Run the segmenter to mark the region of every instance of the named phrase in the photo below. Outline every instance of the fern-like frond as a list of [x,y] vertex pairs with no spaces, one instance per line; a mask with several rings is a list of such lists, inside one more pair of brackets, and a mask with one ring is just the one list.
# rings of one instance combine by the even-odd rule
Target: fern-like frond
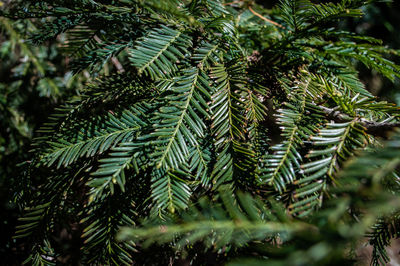
[[114,194],[114,185],[117,184],[122,192],[125,192],[126,176],[125,172],[132,168],[134,169],[128,175],[128,176],[132,175],[132,172],[137,175],[147,166],[145,164],[146,160],[143,154],[143,149],[140,144],[136,144],[133,142],[121,142],[118,146],[113,148],[111,152],[104,158],[99,160],[100,166],[96,171],[92,173],[92,179],[86,183],[91,188],[89,192],[91,195],[89,199],[89,203],[103,197],[104,192],[109,190],[111,194]]
[[[234,197],[227,193],[221,193],[222,204],[211,203],[205,199],[201,200],[199,206],[194,206],[185,213],[180,215],[181,222],[177,224],[166,224],[161,226],[146,224],[142,227],[134,228],[125,228],[120,232],[119,237],[122,240],[143,241],[146,246],[156,243],[161,244],[174,241],[177,248],[181,250],[190,245],[201,242],[208,248],[217,250],[222,247],[231,246],[241,247],[252,241],[257,241],[264,242],[273,239],[279,235],[281,236],[281,241],[285,241],[289,240],[292,233],[310,229],[306,224],[298,223],[292,223],[284,218],[285,214],[279,214],[273,213],[260,201],[254,199],[250,196],[246,194],[239,194],[236,203]],[[272,211],[281,212],[280,208],[276,208]]]
[[89,127],[83,127],[79,132],[77,137],[72,140],[62,139],[62,138],[57,141],[48,142],[49,146],[50,146],[48,150],[43,156],[42,162],[49,166],[57,163],[57,168],[63,166],[65,167],[75,162],[80,158],[85,156],[90,157],[96,154],[100,154],[112,147],[121,142],[127,142],[133,139],[140,129],[145,123],[136,115],[142,113],[138,109],[133,107],[129,110],[124,111],[119,119],[109,112],[108,116],[104,125],[100,124],[97,121]]
[[244,142],[247,134],[246,130],[245,105],[244,101],[247,93],[246,84],[242,79],[243,69],[241,65],[235,65],[230,68],[226,68],[224,64],[219,64],[211,69],[211,77],[215,80],[216,86],[215,91],[212,97],[211,109],[213,113],[211,129],[215,138],[215,144],[217,151],[217,159],[212,173],[213,181],[218,185],[234,179],[234,177],[239,178],[244,178],[252,172],[246,170],[253,168],[255,164],[255,153],[250,144]]
[[348,73],[344,72],[346,73],[339,73],[335,75],[331,79],[333,83],[338,85],[339,88],[343,88],[348,91],[352,91],[355,94],[359,94],[362,96],[370,98],[374,96],[369,92],[369,91],[365,89],[365,85],[360,81],[356,75],[356,73]]
[[34,230],[39,224],[41,220],[51,203],[47,201],[47,203],[39,205],[37,205],[31,208],[26,208],[24,217],[20,218],[20,222],[22,222],[22,224],[18,225],[16,228],[16,234],[15,238],[20,238],[28,236],[32,234]]
[[293,213],[299,213],[303,216],[307,215],[313,208],[321,206],[322,200],[322,193],[326,188],[327,182],[331,181],[335,182],[335,175],[344,161],[354,155],[356,150],[365,146],[368,142],[368,138],[363,127],[358,125],[356,121],[351,121],[346,123],[330,123],[325,128],[320,130],[318,136],[312,137],[313,144],[321,148],[311,150],[306,157],[309,158],[309,162],[305,163],[301,166],[301,173],[305,176],[295,182],[299,187],[296,191],[295,197],[297,201],[291,205]]
[[179,210],[185,209],[188,205],[189,199],[192,193],[187,181],[189,174],[181,170],[172,170],[154,169],[152,175],[152,197],[155,202],[156,209],[160,216],[162,216],[162,211],[167,210],[173,213],[178,209]]
[[194,147],[191,147],[189,151],[189,156],[190,160],[189,165],[189,169],[191,173],[194,173],[195,179],[199,181],[202,185],[202,186],[206,187],[210,186],[210,168],[212,156],[211,149],[210,145],[205,145],[201,142]]
[[204,42],[199,47],[195,49],[193,54],[192,56],[192,60],[196,63],[198,68],[202,70],[206,70],[217,63],[219,50],[219,45],[217,44],[208,43]]
[[182,31],[172,29],[165,26],[160,26],[162,27],[150,30],[142,39],[137,42],[135,48],[129,50],[130,58],[133,65],[137,68],[139,73],[143,72],[152,78],[152,79],[168,77],[177,70],[177,64],[187,56],[188,50],[187,50],[192,44],[190,37],[181,32]]
[[151,162],[157,169],[153,170],[153,200],[157,201],[157,206],[161,210],[168,209],[171,211],[185,207],[191,193],[187,183],[181,176],[189,175],[189,169],[195,173],[199,173],[202,177],[203,182],[208,179],[203,175],[208,167],[205,162],[209,160],[203,152],[198,150],[202,142],[198,140],[205,137],[207,128],[203,120],[209,117],[207,100],[208,101],[210,97],[210,89],[207,76],[201,71],[193,68],[185,72],[183,76],[177,78],[172,86],[164,93],[163,98],[160,99],[160,103],[165,103],[155,114],[152,121],[154,130],[149,134],[139,138],[144,143],[150,139],[151,143],[154,148],[153,152],[150,154]]
[[[48,173],[47,180],[42,186],[45,190],[41,193],[33,192],[30,203],[29,201],[24,209],[24,213],[19,219],[19,225],[16,226],[15,238],[23,238],[32,239],[31,244],[27,247],[32,249],[30,256],[26,259],[25,264],[40,265],[55,265],[57,255],[52,247],[50,235],[57,229],[57,226],[60,222],[60,217],[64,217],[69,215],[66,209],[66,197],[71,196],[76,198],[76,193],[74,185],[75,180],[82,176],[84,168],[74,171],[67,169],[61,174]],[[75,216],[71,221],[76,218]]]
[[363,14],[359,8],[362,4],[359,0],[359,4],[355,4],[355,2],[344,0],[337,4],[331,3],[314,4],[308,0],[280,0],[281,18],[286,22],[290,29],[294,31],[294,34],[307,35],[303,33],[314,28],[323,25],[327,22],[333,21],[340,18],[351,17],[359,17]]
[[[70,136],[71,130],[76,130],[78,124],[81,131],[82,120],[85,120],[84,127],[87,128],[88,126],[86,119],[90,120],[90,116],[104,119],[105,112],[104,108],[97,108],[102,104],[111,105],[115,106],[115,101],[122,105],[132,105],[139,101],[151,98],[155,93],[157,89],[150,89],[152,84],[146,82],[139,78],[132,80],[131,75],[138,76],[129,72],[121,74],[117,74],[105,77],[91,85],[86,88],[81,97],[72,99],[62,106],[56,108],[54,114],[50,115],[47,122],[42,125],[39,129],[40,136],[36,138],[33,145],[35,152],[39,153],[48,152],[48,146],[45,142],[53,142],[57,143],[60,139],[60,136]],[[143,102],[142,106],[136,106],[139,112],[135,115],[145,114],[153,107]],[[105,116],[112,115],[111,113]]]
[[[277,116],[277,121],[280,126],[284,140],[282,143],[271,147],[272,153],[265,156],[262,169],[260,175],[261,181],[271,186],[281,193],[285,191],[288,184],[292,184],[297,177],[302,158],[298,150],[303,143],[303,141],[308,139],[316,129],[321,115],[318,111],[318,108],[313,105],[309,98],[311,79],[310,77],[305,77],[293,87],[295,88],[287,88],[291,94],[291,101],[285,103],[285,107],[279,110]],[[314,121],[311,123],[306,121]]]
[[41,44],[58,36],[59,34],[71,29],[78,25],[81,21],[83,16],[79,15],[77,16],[66,18],[67,17],[56,18],[46,23],[41,27],[41,31],[39,32],[34,33],[30,38],[30,39],[35,45]]
[[186,162],[189,154],[189,147],[198,145],[197,138],[202,138],[205,134],[206,125],[202,121],[201,117],[208,117],[209,115],[207,111],[208,107],[207,101],[210,97],[208,85],[205,74],[196,69],[191,69],[186,72],[184,76],[180,77],[165,95],[163,101],[167,101],[171,104],[162,107],[156,112],[154,130],[149,137],[156,138],[154,144],[157,144],[154,152],[151,156],[155,163],[157,168],[172,169],[178,169],[180,163]]
[[201,22],[195,19],[192,12],[188,12],[188,10],[183,2],[179,0],[167,0],[163,1],[153,0],[139,0],[141,1],[133,0],[125,0],[124,2],[128,3],[132,5],[138,5],[142,10],[143,15],[148,16],[157,20],[165,22],[171,22],[176,23],[176,21],[180,21],[191,25],[202,26]]
[[79,71],[87,70],[91,73],[98,73],[102,70],[104,66],[111,58],[116,56],[127,47],[131,44],[127,43],[120,43],[116,44],[112,43],[110,44],[102,44],[99,48],[91,50],[84,56],[73,62],[71,66],[75,74],[81,72]]
[[225,15],[229,13],[221,0],[205,0],[205,5],[207,9],[210,14],[216,17]]
[[389,49],[384,49],[380,46],[373,45],[369,44],[363,44],[351,42],[339,42],[337,43],[328,45],[324,47],[324,53],[328,54],[332,54],[344,58],[352,58],[358,60],[366,66],[379,72],[383,75],[392,80],[393,80],[397,77],[400,77],[400,67],[393,62],[383,57],[383,54],[389,53],[393,53],[394,55],[398,55],[397,51],[393,51]]
[[[85,211],[86,216],[80,222],[84,227],[82,235],[85,244],[83,249],[84,263],[91,264],[95,262],[110,265],[132,265],[132,254],[135,250],[135,244],[131,241],[120,243],[116,241],[115,236],[120,227],[125,226],[134,226],[136,213],[134,212],[135,206],[134,197],[127,197],[132,194],[132,190],[128,193],[117,193],[111,196],[102,198],[101,202],[88,206]],[[113,212],[111,216],[106,214]]]
[[299,30],[303,25],[305,22],[307,18],[304,14],[305,13],[312,7],[312,5],[311,1],[307,0],[281,0],[280,2],[281,18],[286,22],[290,29],[294,30],[295,31]]
[[378,266],[383,265],[387,265],[390,261],[390,257],[388,256],[386,248],[390,245],[392,239],[397,239],[400,235],[400,220],[398,216],[392,216],[386,219],[382,218],[373,226],[371,231],[368,235],[369,239],[369,243],[373,246],[372,259],[371,265]]
[[361,17],[363,13],[361,9],[358,8],[362,6],[362,1],[358,1],[358,5],[355,1],[344,0],[339,3],[335,4],[333,3],[329,3],[313,4],[306,14],[309,20],[312,18],[310,25],[306,26],[309,28],[315,27],[322,24],[342,18],[351,17]]
[[89,52],[93,49],[97,49],[101,44],[102,35],[100,29],[94,29],[84,25],[79,25],[67,31],[67,41],[62,46],[62,51],[67,54],[73,55],[79,57],[84,56],[88,52]]

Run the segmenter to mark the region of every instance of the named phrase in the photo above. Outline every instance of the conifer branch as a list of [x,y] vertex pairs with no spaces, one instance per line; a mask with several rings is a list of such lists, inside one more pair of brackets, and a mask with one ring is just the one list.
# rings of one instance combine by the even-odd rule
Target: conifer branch
[[253,10],[251,6],[249,6],[249,10],[255,15],[265,21],[274,25],[283,29],[285,29],[285,27],[278,23],[267,18],[263,16],[257,12]]
[[[389,131],[393,130],[398,127],[400,127],[400,122],[379,122],[368,120],[364,118],[357,119],[359,124],[366,129],[366,133],[376,136],[384,136]],[[337,108],[330,108],[322,106],[319,106],[326,116],[327,118],[339,123],[346,122],[353,120],[354,118],[348,115],[337,110]]]

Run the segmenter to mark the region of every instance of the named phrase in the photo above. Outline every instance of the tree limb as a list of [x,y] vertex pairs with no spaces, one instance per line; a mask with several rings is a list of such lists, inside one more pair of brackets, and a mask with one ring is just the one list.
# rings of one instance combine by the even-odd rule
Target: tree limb
[[[364,118],[358,118],[357,120],[361,126],[362,125],[366,130],[366,134],[367,133],[374,136],[378,136],[385,137],[387,132],[397,127],[400,127],[400,122],[381,122],[371,121]],[[334,108],[328,108],[323,106],[319,106],[320,108],[328,118],[336,122],[347,122],[355,119],[352,117],[339,111],[338,111]]]

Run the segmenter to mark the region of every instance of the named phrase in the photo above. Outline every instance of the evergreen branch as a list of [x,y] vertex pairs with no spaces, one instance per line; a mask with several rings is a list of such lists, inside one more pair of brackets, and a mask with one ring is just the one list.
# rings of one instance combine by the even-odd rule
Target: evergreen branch
[[234,177],[245,178],[250,172],[246,169],[251,169],[255,164],[254,162],[255,154],[251,146],[244,142],[247,133],[245,128],[246,120],[245,114],[246,112],[244,100],[248,91],[243,87],[247,86],[242,77],[243,73],[243,69],[241,65],[234,65],[230,68],[226,68],[224,64],[219,64],[211,69],[211,77],[216,80],[216,88],[212,98],[211,109],[213,113],[211,126],[212,132],[215,137],[215,145],[218,153],[216,163],[211,175],[215,184],[219,185],[233,180]]
[[176,64],[179,63],[179,60],[184,58],[188,48],[191,44],[190,38],[178,30],[174,30],[162,25],[161,28],[151,30],[138,42],[134,49],[130,49],[129,53],[131,62],[138,70],[139,74],[143,72],[149,75],[152,79],[168,77],[177,70]]
[[[82,251],[84,256],[83,261],[88,264],[95,262],[100,262],[109,265],[131,265],[133,261],[131,252],[135,250],[135,245],[131,240],[123,243],[118,243],[115,238],[116,232],[123,226],[135,226],[135,221],[131,219],[135,216],[133,204],[132,189],[127,193],[117,193],[111,196],[105,198],[97,204],[92,205],[84,209],[86,216],[80,222],[84,227],[82,235],[85,244]],[[106,215],[112,211],[112,216]]]
[[156,203],[155,208],[160,217],[163,217],[163,213],[166,209],[173,214],[176,210],[183,210],[187,208],[190,196],[192,195],[192,191],[188,185],[187,182],[188,173],[181,170],[175,170],[154,169],[152,173],[152,195],[151,195],[154,202]]
[[90,188],[89,195],[90,193],[89,203],[91,203],[102,197],[105,189],[108,188],[111,194],[114,194],[114,184],[118,184],[122,192],[125,192],[126,172],[129,168],[133,167],[135,174],[138,175],[140,171],[139,167],[145,168],[144,163],[146,160],[143,159],[142,150],[138,144],[131,142],[124,142],[115,147],[114,147],[107,157],[99,160],[100,166],[95,172],[91,174],[93,178],[86,183]]
[[202,166],[201,161],[205,158],[199,154],[195,155],[191,154],[193,148],[197,147],[199,144],[198,138],[204,138],[205,134],[206,126],[201,118],[209,116],[207,111],[208,107],[206,99],[210,98],[209,93],[210,89],[204,73],[197,69],[193,68],[185,72],[183,76],[177,78],[175,83],[165,92],[166,96],[160,100],[169,103],[161,107],[154,118],[154,131],[148,135],[141,138],[144,142],[147,138],[153,139],[153,143],[158,145],[154,147],[154,151],[150,156],[156,168],[153,171],[152,186],[153,190],[152,197],[157,204],[160,213],[166,209],[173,212],[177,209],[181,209],[186,208],[191,192],[186,180],[189,175],[189,170],[186,166],[201,172],[207,169]]
[[297,149],[302,145],[304,138],[311,134],[314,129],[313,126],[309,125],[303,126],[306,120],[312,118],[306,116],[306,112],[310,109],[310,105],[308,97],[311,81],[311,77],[304,77],[301,81],[297,82],[293,89],[289,86],[288,90],[291,91],[289,97],[291,97],[290,102],[285,103],[285,108],[278,110],[277,121],[282,130],[282,135],[285,139],[283,143],[270,147],[275,153],[266,155],[264,161],[265,167],[261,172],[261,179],[270,185],[274,186],[276,190],[282,193],[286,190],[286,186],[293,183],[296,178],[302,158]]
[[299,186],[296,190],[294,197],[297,201],[289,206],[293,213],[297,213],[300,216],[306,216],[310,214],[314,208],[320,207],[322,203],[323,197],[322,193],[326,190],[329,180],[335,182],[335,176],[340,168],[339,168],[346,159],[354,155],[355,151],[366,146],[368,139],[362,127],[354,120],[346,123],[329,123],[325,128],[320,130],[318,136],[311,137],[315,148],[308,153],[306,157],[309,159],[309,162],[302,164],[300,174],[305,176],[294,183]]
[[[221,0],[147,0],[82,0],[54,1],[14,0],[15,9],[5,8],[5,14],[24,19],[33,17],[32,23],[11,22],[0,18],[0,23],[6,34],[0,50],[0,57],[14,75],[1,84],[0,109],[14,118],[30,103],[7,102],[14,93],[30,101],[33,94],[44,95],[47,89],[62,91],[52,77],[42,77],[44,73],[63,74],[69,59],[63,61],[52,46],[33,49],[21,41],[20,33],[26,30],[37,44],[53,39],[74,54],[72,60],[76,78],[57,102],[72,94],[78,96],[56,111],[42,128],[21,182],[25,186],[18,194],[27,208],[17,228],[17,235],[26,241],[21,246],[32,254],[25,263],[44,264],[64,263],[69,264],[131,265],[174,264],[186,255],[190,264],[207,264],[204,258],[212,258],[221,265],[233,256],[254,255],[258,264],[306,265],[345,264],[350,261],[348,246],[360,240],[371,225],[376,224],[369,236],[374,247],[374,262],[387,260],[385,248],[398,231],[397,225],[392,227],[399,209],[400,180],[396,172],[400,163],[398,137],[389,142],[373,137],[400,126],[400,109],[393,104],[377,101],[360,80],[354,64],[355,60],[393,80],[400,75],[400,67],[387,58],[400,55],[398,51],[386,48],[379,40],[333,28],[339,18],[360,16],[364,0],[347,0],[318,4],[308,0],[281,0],[274,10],[246,1],[226,3]],[[90,74],[114,72],[124,69],[125,74],[102,76],[93,84]],[[19,139],[3,137],[1,132],[0,143],[18,147]],[[242,195],[239,189],[264,196],[258,199]],[[121,226],[128,226],[120,236],[123,242],[117,242],[116,235]],[[66,244],[60,242],[60,235],[73,236]],[[70,244],[79,252],[80,256],[70,256]],[[75,241],[76,232],[82,233],[83,241]],[[30,131],[30,116],[22,117],[26,121]],[[28,160],[22,148],[19,157]],[[224,189],[226,193],[216,193],[217,188]],[[89,84],[79,82],[85,76]],[[301,221],[294,216],[311,218]],[[7,125],[1,129],[9,134]],[[276,121],[269,116],[277,113]],[[362,155],[364,149],[372,151]]]
[[188,154],[188,147],[197,145],[195,134],[199,137],[203,137],[206,126],[201,120],[199,116],[209,116],[205,110],[208,106],[204,98],[210,97],[205,86],[209,86],[201,82],[201,77],[202,73],[196,69],[186,71],[185,76],[180,77],[170,90],[173,94],[166,96],[166,100],[172,99],[176,102],[169,108],[162,107],[156,115],[155,120],[160,121],[159,124],[155,124],[155,131],[148,137],[156,137],[158,146],[152,157],[156,158],[156,168],[179,169],[179,164],[186,161]]
[[195,62],[200,70],[206,70],[217,63],[217,60],[214,58],[218,55],[217,54],[219,48],[219,44],[215,44],[203,42],[200,47],[196,48],[192,56],[192,58]]
[[[75,162],[80,158],[84,156],[90,157],[96,154],[100,154],[119,143],[120,142],[129,142],[143,125],[143,123],[141,119],[135,115],[136,110],[132,107],[131,111],[127,110],[123,113],[119,119],[110,113],[108,115],[105,126],[99,125],[99,122],[95,120],[94,124],[88,126],[89,129],[82,128],[79,132],[78,136],[71,141],[65,139],[59,138],[56,142],[50,141],[47,142],[50,147],[42,157],[41,162],[49,166],[50,166],[57,162],[57,168],[60,168],[62,164],[65,167]],[[91,132],[93,130],[93,135]]]
[[194,147],[189,153],[192,154],[188,157],[190,157],[190,162],[189,166],[190,168],[190,172],[194,173],[196,180],[200,180],[200,182],[204,187],[208,187],[210,182],[209,167],[210,167],[211,157],[210,152],[207,148],[207,147],[200,146],[200,144]]
[[[226,246],[236,246],[241,247],[252,241],[257,241],[264,242],[274,238],[280,234],[284,235],[283,241],[289,240],[291,235],[306,230],[315,231],[314,227],[300,222],[293,222],[288,219],[284,222],[275,216],[281,215],[282,220],[285,214],[270,214],[264,204],[246,194],[238,193],[238,199],[239,205],[232,196],[226,193],[221,193],[222,204],[209,204],[208,199],[201,199],[199,208],[192,208],[185,213],[180,214],[180,219],[179,223],[158,225],[146,224],[142,227],[134,228],[124,228],[119,234],[119,239],[122,240],[142,241],[146,247],[154,243],[162,244],[174,241],[176,242],[176,247],[181,250],[190,245],[200,242],[204,243],[207,248],[216,249]],[[243,211],[239,206],[247,206]],[[273,211],[280,212],[277,207]]]
[[[371,121],[364,118],[358,118],[356,120],[358,124],[366,129],[366,133],[375,136],[385,136],[386,133],[395,129],[396,128],[400,127],[400,122],[381,122]],[[350,121],[355,118],[341,112],[334,108],[330,108],[322,106],[318,107],[323,111],[327,118],[336,122],[339,123]]]
[[391,240],[398,237],[400,233],[400,221],[399,216],[395,214],[391,216],[379,219],[377,223],[373,227],[371,231],[367,234],[369,238],[369,243],[373,246],[372,259],[371,264],[376,266],[385,265],[390,262],[390,258],[387,253],[386,247],[390,245]]

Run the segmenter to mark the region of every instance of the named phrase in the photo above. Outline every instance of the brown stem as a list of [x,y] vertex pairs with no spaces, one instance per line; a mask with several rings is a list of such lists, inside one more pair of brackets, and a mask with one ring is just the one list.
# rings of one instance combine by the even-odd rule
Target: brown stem
[[125,71],[122,65],[116,57],[111,57],[111,60],[114,65],[120,73],[126,72]]
[[226,6],[227,5],[232,5],[237,4],[243,2],[241,0],[237,0],[239,1],[235,1],[222,4]]
[[[374,136],[378,136],[385,137],[386,133],[391,130],[396,129],[394,128],[400,127],[400,122],[381,122],[371,121],[363,118],[359,118],[358,123],[366,129],[366,133],[367,133]],[[333,108],[328,108],[323,106],[319,106],[322,111],[324,112],[328,119],[330,119],[336,122],[346,122],[354,119],[354,118],[346,114],[340,112]]]
[[265,21],[266,21],[278,27],[285,29],[285,27],[280,24],[265,17],[253,10],[251,6],[249,6],[249,9],[253,14],[262,19]]

